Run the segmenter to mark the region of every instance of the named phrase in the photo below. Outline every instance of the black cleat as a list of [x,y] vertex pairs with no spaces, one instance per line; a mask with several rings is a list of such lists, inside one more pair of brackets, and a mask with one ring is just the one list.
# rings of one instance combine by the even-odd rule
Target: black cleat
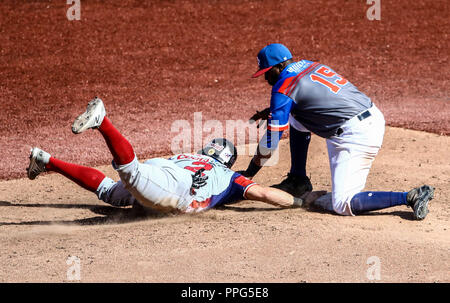
[[410,190],[407,195],[407,199],[408,205],[413,209],[414,213],[414,218],[417,220],[423,220],[427,215],[429,211],[428,206],[429,201],[433,199],[434,193],[434,188],[427,185],[423,185],[423,186]]
[[289,173],[288,174],[287,178],[280,183],[278,184],[272,185],[271,187],[279,189],[289,193],[295,197],[302,197],[303,194],[307,192],[311,192],[313,188],[309,178],[306,176],[296,176]]

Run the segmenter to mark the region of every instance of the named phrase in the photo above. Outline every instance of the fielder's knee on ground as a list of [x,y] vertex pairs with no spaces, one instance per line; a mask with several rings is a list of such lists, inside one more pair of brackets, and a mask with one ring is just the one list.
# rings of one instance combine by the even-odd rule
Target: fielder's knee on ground
[[332,198],[332,205],[333,209],[337,214],[344,215],[353,215],[351,208],[350,202],[353,196],[353,193],[350,197],[350,195],[340,195],[333,193]]
[[336,197],[335,193],[330,193],[330,192],[316,199],[313,204],[322,208],[329,211],[334,212],[341,215],[354,215],[351,211],[350,202],[353,196],[345,196],[341,195]]

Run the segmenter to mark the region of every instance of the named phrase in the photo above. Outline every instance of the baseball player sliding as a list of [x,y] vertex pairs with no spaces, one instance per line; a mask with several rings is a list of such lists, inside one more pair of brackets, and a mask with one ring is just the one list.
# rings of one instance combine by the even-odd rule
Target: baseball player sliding
[[426,185],[413,189],[408,192],[384,192],[374,191],[362,192],[372,163],[382,144],[385,128],[384,116],[370,99],[345,78],[326,65],[306,60],[293,61],[290,51],[283,44],[269,44],[257,54],[259,69],[252,77],[265,75],[265,79],[272,87],[270,107],[250,118],[256,120],[263,119],[268,121],[266,134],[259,143],[257,151],[246,170],[241,173],[251,179],[261,168],[263,160],[271,157],[271,152],[277,148],[277,143],[283,132],[290,126],[291,169],[286,179],[274,187],[290,193],[295,196],[300,196],[304,193],[312,190],[312,185],[306,173],[306,162],[311,132],[326,139],[332,182],[332,191],[316,200],[314,204],[341,215],[354,215],[399,205],[406,205],[412,208],[416,219],[421,220],[425,218],[428,212],[428,205],[434,194],[434,188]]
[[[62,161],[52,156],[48,153],[36,147],[31,150],[29,166],[27,172],[29,179],[33,180],[41,173],[47,171],[53,171],[61,174],[75,182],[82,187],[96,194],[99,199],[114,206],[138,205],[164,212],[177,212],[186,213],[203,211],[215,206],[244,199],[256,200],[281,207],[294,207],[302,205],[303,199],[277,189],[263,187],[230,169],[236,160],[237,156],[236,150],[232,143],[225,139],[215,139],[210,142],[197,154],[178,154],[168,159],[156,158],[140,163],[137,158],[130,143],[113,125],[106,115],[105,107],[101,99],[95,98],[88,105],[87,110],[76,119],[72,126],[73,133],[79,134],[89,129],[96,129],[100,132],[113,156],[113,166],[120,176],[120,181],[115,182],[96,169]],[[324,193],[319,192],[303,197],[308,200],[312,199]]]

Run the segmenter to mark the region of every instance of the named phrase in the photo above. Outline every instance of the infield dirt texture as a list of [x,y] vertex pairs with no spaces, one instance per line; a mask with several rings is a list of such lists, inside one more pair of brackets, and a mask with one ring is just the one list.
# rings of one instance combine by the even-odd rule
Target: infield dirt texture
[[[365,13],[369,7],[365,0],[345,1],[82,1],[80,20],[69,21],[66,14],[70,6],[64,1],[5,1],[0,2],[0,180],[0,282],[68,282],[68,257],[75,256],[80,262],[82,282],[370,282],[370,260],[379,260],[379,282],[450,282],[450,181],[449,14],[449,1],[395,1],[381,0],[381,20],[368,21]],[[109,165],[111,157],[102,137],[95,131],[73,136],[69,126],[94,96],[102,97],[111,120],[132,144],[140,160],[171,154],[171,141],[179,133],[170,131],[175,120],[186,120],[193,126],[194,112],[201,112],[203,121],[247,120],[254,112],[269,105],[270,88],[263,79],[249,79],[257,68],[256,54],[265,44],[279,42],[289,47],[296,59],[310,59],[329,65],[365,92],[384,113],[388,125],[383,146],[374,163],[366,185],[366,190],[405,191],[425,183],[437,188],[425,221],[414,221],[410,208],[397,207],[356,217],[345,217],[317,211],[298,209],[281,210],[250,200],[195,215],[137,217],[131,208],[113,208],[60,175],[48,173],[31,182],[25,175],[30,147],[37,146],[66,161],[97,167],[116,180],[117,176]],[[324,139],[312,136],[307,168],[315,190],[331,190],[328,159]],[[254,180],[267,186],[280,182],[289,170],[289,148],[287,139],[280,144],[280,159],[277,165],[263,169]],[[238,158],[235,169],[244,169],[252,157],[245,155]]]

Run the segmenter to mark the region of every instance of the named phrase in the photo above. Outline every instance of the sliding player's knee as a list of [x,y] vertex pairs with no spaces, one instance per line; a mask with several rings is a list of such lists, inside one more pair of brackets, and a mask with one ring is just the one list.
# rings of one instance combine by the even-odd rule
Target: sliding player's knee
[[136,200],[131,194],[125,187],[122,181],[116,182],[111,179],[106,177],[102,182],[96,192],[99,199],[113,206],[119,207],[133,205]]
[[111,179],[107,177],[106,176],[100,184],[95,193],[99,199],[107,203],[110,203],[108,202],[109,198],[111,189],[113,187],[116,182]]

